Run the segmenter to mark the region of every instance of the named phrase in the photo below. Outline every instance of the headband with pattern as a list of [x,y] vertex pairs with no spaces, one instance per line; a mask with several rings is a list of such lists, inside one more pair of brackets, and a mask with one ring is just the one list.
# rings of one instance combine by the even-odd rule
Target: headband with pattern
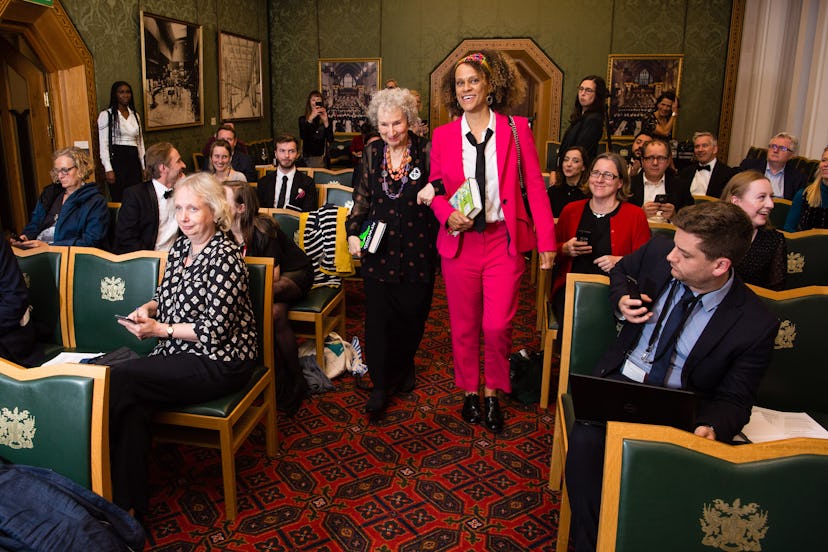
[[474,62],[483,66],[491,73],[491,69],[487,59],[482,53],[477,52],[468,55],[462,58],[457,62],[456,67],[463,63],[470,62]]

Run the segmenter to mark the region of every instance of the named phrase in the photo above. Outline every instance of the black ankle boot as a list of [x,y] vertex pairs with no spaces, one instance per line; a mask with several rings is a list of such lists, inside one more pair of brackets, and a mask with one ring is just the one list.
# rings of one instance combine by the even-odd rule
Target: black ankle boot
[[486,428],[495,433],[500,433],[503,429],[504,422],[503,415],[500,408],[498,399],[495,395],[491,397],[484,397],[484,415],[483,422]]
[[387,392],[383,389],[374,388],[365,406],[365,412],[374,418],[381,415],[386,410],[388,399]]
[[479,424],[482,418],[482,413],[480,409],[479,396],[475,393],[465,395],[464,403],[461,414],[464,420],[470,424]]

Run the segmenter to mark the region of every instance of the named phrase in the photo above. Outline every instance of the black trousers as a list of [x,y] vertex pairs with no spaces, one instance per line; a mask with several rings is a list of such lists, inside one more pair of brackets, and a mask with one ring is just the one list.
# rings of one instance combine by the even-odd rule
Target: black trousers
[[116,202],[122,202],[124,189],[129,186],[141,183],[143,180],[142,168],[138,153],[138,148],[134,146],[112,145],[110,147],[112,168],[115,174],[115,183],[110,186],[110,193],[111,201]]
[[366,362],[369,368],[372,383],[376,389],[391,390],[414,376],[414,358],[420,344],[431,305],[434,283],[407,283],[388,283],[365,277],[364,282],[366,305],[365,340]]
[[244,361],[233,363],[222,362],[192,354],[178,354],[167,356],[151,356],[114,365],[110,372],[110,451],[113,488],[113,502],[125,509],[133,508],[138,512],[147,512],[149,496],[147,478],[148,458],[151,442],[150,422],[153,413],[167,406],[194,403],[209,400],[240,389],[247,383],[252,372],[252,363]]
[[568,441],[569,445],[565,467],[565,477],[572,513],[572,534],[576,552],[595,551],[597,544],[598,526],[601,498],[606,436],[606,427],[575,422]]

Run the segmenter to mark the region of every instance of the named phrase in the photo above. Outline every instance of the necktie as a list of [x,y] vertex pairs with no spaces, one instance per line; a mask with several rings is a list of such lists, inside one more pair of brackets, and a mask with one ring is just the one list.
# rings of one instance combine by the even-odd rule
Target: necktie
[[171,197],[174,191],[174,189],[172,188],[170,188],[165,191],[164,190],[163,197],[165,199],[167,199]]
[[486,170],[485,147],[494,132],[489,128],[487,128],[485,136],[482,142],[478,144],[472,132],[471,131],[466,134],[466,138],[476,149],[476,157],[475,178],[480,189],[480,194],[483,205],[483,210],[475,217],[473,229],[478,232],[485,231],[486,219],[485,207],[486,203],[485,194],[486,185],[485,174]]
[[285,208],[285,201],[287,188],[288,178],[287,176],[283,176],[282,181],[282,187],[281,187],[278,200],[276,204],[276,208]]
[[710,165],[700,165],[697,167],[697,171],[705,170],[707,171],[711,171],[711,169]]
[[676,282],[683,294],[679,302],[672,308],[660,335],[652,367],[644,383],[660,386],[663,384],[675,350],[679,335],[692,309],[696,302],[696,298],[688,287],[681,283]]

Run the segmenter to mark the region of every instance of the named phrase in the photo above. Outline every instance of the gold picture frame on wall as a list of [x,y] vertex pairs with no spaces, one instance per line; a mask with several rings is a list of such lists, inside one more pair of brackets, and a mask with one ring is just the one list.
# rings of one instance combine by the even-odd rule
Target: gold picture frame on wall
[[632,55],[610,54],[608,58],[608,66],[607,81],[610,93],[609,125],[613,137],[632,137],[640,131],[645,121],[655,109],[656,100],[662,92],[672,91],[679,97],[683,58],[682,54],[658,54]]
[[219,35],[219,93],[220,115],[222,120],[244,120],[259,119],[263,117],[261,41],[222,31]]
[[203,125],[203,80],[202,75],[203,47],[201,26],[140,11],[140,26],[143,92],[144,96],[144,124],[147,131]]
[[352,58],[350,59],[319,59],[319,89],[323,95],[323,100],[334,125],[334,132],[338,134],[358,134],[367,119],[366,110],[373,94],[379,89],[381,73],[381,58]]

